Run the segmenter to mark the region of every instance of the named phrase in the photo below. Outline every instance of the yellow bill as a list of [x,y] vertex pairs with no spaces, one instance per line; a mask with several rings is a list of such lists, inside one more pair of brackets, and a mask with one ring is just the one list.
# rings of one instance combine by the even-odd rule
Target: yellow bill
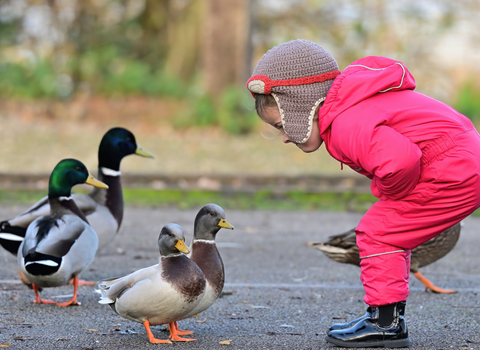
[[85,183],[96,187],[101,188],[108,189],[109,187],[108,185],[100,181],[95,178],[90,174],[89,175]]
[[222,218],[218,224],[218,226],[224,228],[233,230],[234,228],[233,226],[229,224],[226,220]]
[[186,254],[190,253],[190,251],[188,247],[185,244],[184,240],[181,240],[179,239],[175,246],[179,251]]
[[151,153],[145,150],[139,145],[137,143],[137,148],[135,152],[135,154],[145,157],[150,158],[155,158],[155,156]]

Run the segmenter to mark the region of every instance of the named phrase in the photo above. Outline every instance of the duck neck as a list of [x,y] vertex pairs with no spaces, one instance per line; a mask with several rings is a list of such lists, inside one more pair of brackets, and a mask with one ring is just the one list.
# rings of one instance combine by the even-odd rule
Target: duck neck
[[214,240],[194,239],[192,243],[190,259],[197,264],[204,274],[206,279],[210,285],[214,288],[215,292],[219,294],[223,288],[225,276],[224,273],[224,265]]
[[121,224],[123,217],[124,205],[120,171],[114,169],[103,167],[99,167],[98,172],[98,179],[108,185],[108,189],[94,188],[90,195],[99,203],[106,206],[117,222],[119,228]]
[[119,171],[120,167],[121,160],[123,159],[123,155],[120,154],[116,149],[112,148],[112,146],[108,144],[104,144],[103,139],[99,148],[98,157],[98,168],[107,168],[115,171]]
[[52,196],[51,197],[49,193],[50,214],[53,216],[72,215],[76,215],[88,224],[88,221],[84,214],[78,207],[74,201],[71,196],[66,197],[64,196]]

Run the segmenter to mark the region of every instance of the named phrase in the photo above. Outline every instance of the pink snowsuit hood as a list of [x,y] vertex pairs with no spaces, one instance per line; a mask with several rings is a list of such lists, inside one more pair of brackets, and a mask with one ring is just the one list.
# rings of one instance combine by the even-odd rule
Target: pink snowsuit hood
[[[372,56],[355,61],[344,70],[335,80],[319,113],[319,128],[320,134],[330,155],[339,161],[349,166],[355,171],[372,179],[372,193],[377,197],[383,199],[396,199],[404,197],[416,186],[420,173],[420,159],[422,155],[420,148],[408,136],[399,134],[389,118],[397,111],[401,109],[402,99],[408,99],[404,92],[412,93],[415,86],[414,78],[401,62],[386,58]],[[390,142],[399,142],[399,156],[394,155]]]
[[372,96],[380,92],[385,92],[395,90],[414,90],[416,86],[414,78],[405,66],[399,61],[383,57],[375,56],[370,56],[352,62],[335,80],[329,91],[328,95],[324,104],[319,112],[319,124],[320,134],[324,140],[329,137],[325,133],[328,129],[335,118],[347,109],[363,100]]

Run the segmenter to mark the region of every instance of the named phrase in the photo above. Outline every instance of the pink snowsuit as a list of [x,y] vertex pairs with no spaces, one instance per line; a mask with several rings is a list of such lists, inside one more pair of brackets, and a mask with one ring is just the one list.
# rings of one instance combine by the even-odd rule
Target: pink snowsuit
[[379,199],[361,219],[356,231],[361,260],[361,279],[366,292],[364,301],[371,306],[378,306],[406,300],[409,292],[410,251],[465,218],[480,206],[480,136],[471,121],[447,105],[414,91],[415,81],[407,69],[401,62],[381,57],[368,57],[352,62],[335,80],[319,113],[320,134],[330,155],[359,173],[371,178],[371,191]]

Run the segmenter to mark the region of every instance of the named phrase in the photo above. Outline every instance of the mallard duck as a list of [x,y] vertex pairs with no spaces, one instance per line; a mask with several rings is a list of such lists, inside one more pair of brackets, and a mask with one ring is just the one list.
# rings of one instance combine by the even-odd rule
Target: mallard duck
[[98,282],[99,291],[101,295],[100,304],[109,304],[114,311],[124,318],[143,324],[145,328],[151,343],[170,343],[169,340],[156,339],[150,329],[150,325],[158,325],[167,324],[170,331],[170,339],[174,341],[192,341],[196,339],[182,338],[178,336],[175,321],[185,318],[201,301],[205,293],[206,282],[203,274],[199,267],[185,255],[190,251],[184,243],[185,239],[183,231],[179,225],[171,223],[164,226],[160,233],[158,241],[160,256],[159,264],[138,270],[123,277],[108,279]]
[[[98,154],[98,179],[109,185],[108,189],[95,188],[90,194],[82,194],[74,193],[72,196],[78,208],[83,212],[98,235],[99,243],[99,250],[103,249],[108,243],[112,241],[119,229],[122,221],[124,206],[119,167],[122,159],[127,155],[136,154],[144,157],[155,158],[152,154],[142,149],[136,142],[134,135],[126,129],[117,127],[109,130],[103,137],[100,144]],[[16,255],[29,224],[39,216],[46,215],[50,212],[48,197],[44,197],[26,211],[12,219],[0,222],[0,244],[12,254]]]
[[[424,285],[426,291],[430,290],[436,293],[457,293],[452,289],[444,289],[437,287],[417,270],[440,259],[450,252],[455,246],[459,238],[462,223],[458,223],[421,245],[411,251],[411,261],[410,270]],[[308,245],[317,248],[330,258],[341,263],[347,263],[360,266],[359,250],[356,244],[355,228],[344,233],[332,236],[330,236],[328,241],[324,243],[308,243]]]
[[[108,188],[108,186],[91,176],[83,163],[74,159],[64,159],[58,163],[52,172],[49,181],[48,198],[50,211],[49,215],[41,216],[37,218],[28,226],[25,237],[19,248],[17,259],[20,270],[32,284],[36,297],[35,303],[54,303],[60,306],[75,305],[80,305],[77,299],[78,276],[88,267],[93,260],[98,247],[98,237],[84,215],[76,205],[71,195],[71,188],[75,185],[85,183],[101,188]],[[62,286],[68,284],[73,277],[74,295],[70,301],[62,303],[41,299],[37,288]]]
[[[215,204],[207,204],[200,209],[195,218],[194,225],[194,237],[191,246],[191,252],[189,256],[199,267],[205,276],[206,280],[206,289],[204,297],[201,301],[185,318],[191,317],[207,309],[217,300],[223,289],[225,279],[224,266],[219,252],[215,243],[216,234],[222,228],[234,230],[234,227],[227,222],[224,210],[219,206]],[[192,331],[178,329],[178,325],[174,323],[177,328],[177,333],[181,335],[192,334]]]

